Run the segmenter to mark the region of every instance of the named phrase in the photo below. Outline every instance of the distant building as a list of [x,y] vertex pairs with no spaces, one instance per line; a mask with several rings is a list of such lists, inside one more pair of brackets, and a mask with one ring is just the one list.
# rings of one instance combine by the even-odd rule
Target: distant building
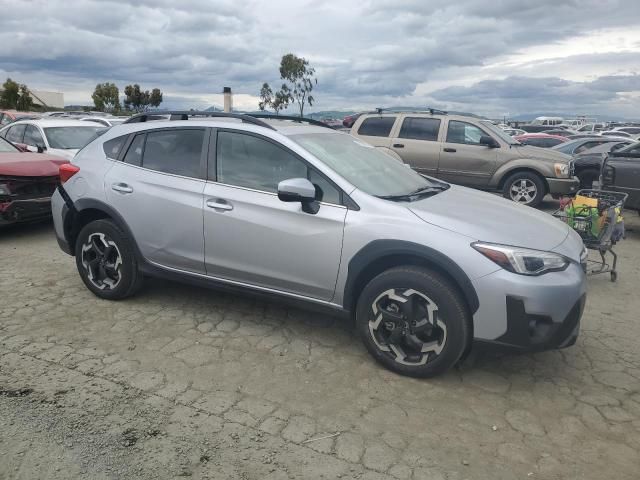
[[29,89],[33,102],[34,106],[40,106],[44,107],[62,109],[64,108],[64,94],[61,92],[54,92],[38,90],[33,90]]

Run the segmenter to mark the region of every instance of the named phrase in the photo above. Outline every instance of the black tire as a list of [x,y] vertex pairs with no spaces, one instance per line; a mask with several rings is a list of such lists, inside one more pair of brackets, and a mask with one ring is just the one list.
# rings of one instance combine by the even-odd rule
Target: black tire
[[[471,340],[471,322],[466,306],[461,296],[448,280],[436,272],[425,268],[413,266],[404,266],[390,269],[373,278],[365,287],[358,298],[356,313],[356,327],[369,353],[380,363],[390,370],[403,375],[415,377],[432,377],[443,373],[455,365],[464,353]],[[414,313],[405,319],[425,318],[411,326],[404,324],[410,331],[397,343],[392,342],[396,328],[387,325],[391,323],[385,315],[391,315],[396,319],[405,313],[401,310],[389,310],[398,296],[405,300],[401,302],[401,309],[407,308]],[[434,348],[435,341],[435,349],[423,354],[414,347]],[[388,334],[387,344],[380,339]],[[431,304],[433,312],[423,306]],[[394,293],[393,299],[388,296],[390,291]],[[414,333],[419,329],[424,329],[420,334]],[[416,339],[425,343],[415,343]],[[398,320],[399,324],[405,320]]]
[[[523,171],[514,173],[505,180],[503,187],[503,197],[531,207],[537,207],[542,201],[546,193],[545,183],[541,176],[532,172]],[[529,200],[525,201],[525,192],[520,190],[521,187],[528,189],[535,186],[535,192],[527,192],[532,198]]]
[[593,189],[593,182],[598,179],[600,173],[598,169],[592,168],[588,168],[577,172],[576,174],[580,181],[580,189]]
[[[111,300],[118,300],[126,298],[134,294],[141,286],[144,276],[139,272],[137,259],[134,251],[132,242],[124,232],[111,220],[102,219],[93,221],[83,227],[77,238],[75,246],[75,253],[76,265],[81,278],[89,290],[100,298]],[[101,248],[106,253],[108,258],[102,258],[95,252]],[[120,262],[116,261],[119,256]],[[104,275],[104,279],[100,278]]]

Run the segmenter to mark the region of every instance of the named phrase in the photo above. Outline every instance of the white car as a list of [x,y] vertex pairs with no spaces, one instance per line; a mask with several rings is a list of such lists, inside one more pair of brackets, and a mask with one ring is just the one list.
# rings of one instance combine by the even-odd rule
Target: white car
[[34,152],[43,152],[70,160],[74,157],[76,153],[90,141],[105,131],[105,126],[71,119],[48,118],[49,119],[27,120],[13,122],[0,130],[0,136],[19,146],[26,147],[27,150]]

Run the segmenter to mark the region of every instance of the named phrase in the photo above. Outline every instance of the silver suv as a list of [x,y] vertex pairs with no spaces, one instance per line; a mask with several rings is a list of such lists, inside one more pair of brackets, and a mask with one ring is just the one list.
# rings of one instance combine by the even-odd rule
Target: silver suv
[[573,194],[579,187],[579,180],[573,176],[570,156],[549,149],[523,145],[487,120],[472,116],[450,114],[435,109],[425,112],[402,112],[390,113],[382,111],[361,115],[351,129],[351,134],[397,157],[421,173],[439,178],[446,181],[480,189],[501,191],[506,198],[530,206],[537,206],[548,192],[555,196]]
[[81,150],[71,163],[61,167],[61,185],[52,199],[56,236],[63,251],[74,256],[79,273],[87,288],[102,299],[125,299],[139,289],[144,276],[157,276],[205,285],[246,290],[321,307],[353,317],[366,347],[375,359],[398,373],[415,376],[430,376],[446,371],[474,347],[491,346],[520,351],[567,347],[575,342],[585,299],[584,248],[579,235],[551,216],[486,193],[456,186],[420,175],[379,150],[347,134],[309,122],[215,113],[209,119],[190,113],[148,123],[144,114],[113,128]]

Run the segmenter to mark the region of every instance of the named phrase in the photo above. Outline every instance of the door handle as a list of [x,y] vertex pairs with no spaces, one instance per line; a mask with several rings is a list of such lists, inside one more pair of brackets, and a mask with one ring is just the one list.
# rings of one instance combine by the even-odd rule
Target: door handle
[[218,210],[223,210],[228,211],[233,210],[233,205],[232,205],[225,200],[221,199],[208,199],[206,202],[207,207],[212,208]]
[[456,151],[456,149],[455,148],[451,148],[447,147],[448,148],[443,148],[443,151],[446,152],[451,153],[455,153]]
[[404,144],[398,143],[391,145],[395,148],[404,148]]
[[128,185],[124,183],[115,183],[111,185],[112,190],[122,193],[128,194],[133,192],[133,188]]

